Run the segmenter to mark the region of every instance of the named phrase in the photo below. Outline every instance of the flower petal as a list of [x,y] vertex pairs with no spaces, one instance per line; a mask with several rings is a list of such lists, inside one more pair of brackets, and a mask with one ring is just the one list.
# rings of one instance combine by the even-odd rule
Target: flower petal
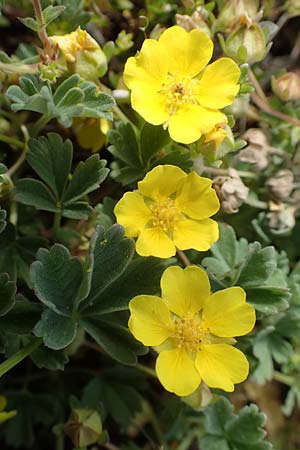
[[130,330],[134,337],[145,345],[154,346],[162,344],[172,333],[173,327],[169,311],[164,301],[160,297],[146,295],[135,296],[129,303],[130,317],[128,324]]
[[172,194],[176,192],[177,186],[179,181],[187,176],[187,175],[183,170],[176,166],[168,165],[159,165],[146,174],[145,178],[138,183],[138,190],[142,195],[150,198],[157,201],[164,200],[168,198]]
[[151,218],[151,212],[145,203],[142,196],[135,192],[126,192],[114,208],[114,212],[116,216],[118,223],[125,227],[126,235],[128,237],[134,237],[138,236],[140,232]]
[[190,32],[179,26],[173,26],[163,32],[159,39],[159,43],[164,45],[168,54],[169,72],[173,74],[177,73],[184,76],[195,77],[207,65],[212,56],[213,48],[213,43],[206,33],[198,29],[195,29]]
[[239,350],[227,344],[212,344],[208,345],[202,345],[196,356],[195,364],[203,380],[209,387],[222,389],[231,393],[234,389],[234,384],[242,382],[247,378],[249,371],[249,364],[244,354]]
[[240,287],[233,287],[215,292],[204,306],[203,315],[204,321],[203,325],[205,328],[209,328],[210,332],[221,337],[231,337],[244,335],[250,332],[253,328],[256,320],[254,307],[251,305],[246,303],[246,292]]
[[171,116],[168,123],[170,136],[174,141],[186,144],[189,144],[198,140],[203,133],[207,133],[213,129],[218,124],[226,122],[225,115],[219,111],[206,109],[199,105],[195,104],[183,104],[175,114]]
[[194,219],[205,219],[216,213],[220,207],[219,201],[215,191],[212,187],[212,182],[210,179],[202,177],[196,174],[196,172],[193,172],[179,182],[175,203],[178,208],[185,214]]
[[176,251],[175,245],[165,232],[161,228],[157,227],[151,228],[144,228],[141,232],[137,240],[136,245],[136,251],[139,255],[144,256],[155,256],[161,258],[168,258],[175,255]]
[[138,55],[134,57],[130,57],[126,62],[123,76],[125,83],[129,89],[133,89],[141,83],[147,85],[151,86],[153,90],[160,89],[168,73],[168,65],[167,60],[168,60],[165,49],[158,41],[151,39],[146,39],[143,44],[141,49]]
[[159,354],[156,363],[156,372],[159,379],[162,384],[167,391],[172,392],[179,396],[185,396],[189,395],[196,390],[200,383],[201,379],[193,361],[189,357],[185,350],[179,349],[173,349],[175,350],[163,351]]
[[235,62],[229,58],[221,58],[216,61],[207,67],[202,76],[197,87],[197,93],[196,97],[201,105],[208,108],[215,109],[223,108],[228,105],[232,104],[233,101],[239,90],[239,84],[237,84],[240,76],[240,70]]
[[166,78],[168,69],[167,64],[167,56],[164,47],[155,40],[151,39],[146,39],[143,44],[140,53],[135,57],[130,57],[127,61],[125,65],[123,78],[128,88],[132,90],[131,99],[132,108],[137,111],[145,120],[152,124],[157,125],[164,123],[168,118],[168,114],[165,97],[159,93],[161,89],[162,84]]
[[165,270],[162,276],[161,281],[162,298],[167,304],[169,309],[174,313],[181,317],[191,314],[192,315],[201,310],[205,301],[209,298],[210,292],[210,285],[208,277],[205,271],[196,266],[190,266],[184,269],[178,266],[171,266]]
[[191,249],[195,249],[199,251],[206,251],[210,248],[212,244],[218,240],[219,234],[218,224],[213,220],[208,218],[200,221],[192,220],[189,219],[176,222],[174,226],[173,235],[173,239],[174,243],[178,249],[183,250]]

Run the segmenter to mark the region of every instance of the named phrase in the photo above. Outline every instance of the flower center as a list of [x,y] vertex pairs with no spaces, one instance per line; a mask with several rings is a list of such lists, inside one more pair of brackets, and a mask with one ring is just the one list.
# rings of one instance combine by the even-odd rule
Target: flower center
[[175,222],[179,219],[180,213],[178,209],[175,205],[173,200],[167,199],[168,200],[153,203],[149,205],[150,209],[152,213],[152,226],[157,228],[157,226],[161,228],[167,232],[171,229]]
[[188,317],[175,319],[175,330],[172,336],[178,348],[181,348],[189,352],[194,352],[198,350],[200,345],[203,341],[209,334],[208,330],[203,329],[198,318],[190,317],[186,316]]
[[167,104],[167,108],[170,115],[175,114],[178,110],[182,104],[196,104],[197,102],[194,93],[193,86],[194,88],[194,83],[192,79],[179,77],[178,76],[169,74],[166,81],[162,84],[162,88],[160,92],[165,96]]

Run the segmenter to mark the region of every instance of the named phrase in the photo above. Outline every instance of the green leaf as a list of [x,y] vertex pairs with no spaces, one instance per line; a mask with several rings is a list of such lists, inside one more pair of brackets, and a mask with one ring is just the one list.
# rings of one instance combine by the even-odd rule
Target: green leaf
[[105,168],[106,161],[100,160],[98,155],[91,155],[86,161],[82,161],[78,164],[70,182],[65,192],[63,197],[63,201],[64,205],[68,205],[72,203],[86,195],[91,192],[97,189],[104,180],[108,174],[109,170]]
[[114,99],[108,94],[102,92],[97,89],[96,85],[90,82],[82,82],[78,74],[71,75],[59,85],[53,94],[51,84],[41,81],[37,76],[29,74],[20,78],[20,86],[14,85],[9,87],[6,93],[7,97],[12,101],[11,107],[14,111],[27,110],[37,112],[41,114],[49,120],[55,118],[65,127],[70,127],[74,117],[87,117],[104,118],[112,121],[112,115],[111,110],[115,103]]
[[212,280],[219,289],[235,285],[243,287],[247,294],[247,300],[259,311],[265,314],[274,314],[287,308],[291,293],[287,283],[286,277],[280,267],[281,255],[277,253],[274,247],[269,247],[261,248],[261,244],[257,242],[249,243],[243,238],[237,240],[234,230],[228,225],[220,224],[220,238],[211,248],[212,257],[207,257],[202,260],[202,264],[207,270]]
[[48,133],[47,137],[41,137],[38,139],[29,139],[29,152],[27,152],[26,159],[30,165],[43,181],[47,184],[58,199],[60,200],[64,191],[71,168],[73,153],[73,148],[70,140],[63,141],[60,135],[53,133]]
[[54,5],[50,5],[43,9],[43,13],[44,21],[45,25],[47,26],[58,17],[60,16],[65,9],[65,6],[61,5],[53,6]]
[[81,161],[75,169],[73,176],[69,182],[73,153],[72,143],[68,140],[64,142],[58,134],[50,133],[45,137],[41,137],[37,139],[30,139],[29,144],[29,151],[26,157],[29,164],[36,172],[43,181],[32,179],[24,179],[18,180],[16,187],[16,199],[21,203],[32,206],[38,209],[59,213],[64,217],[75,219],[87,219],[92,209],[88,203],[78,200],[95,190],[99,188],[100,184],[106,177],[109,171],[105,167],[107,162],[99,159],[99,155],[94,155],[88,158],[85,162]]
[[263,428],[265,421],[265,415],[259,412],[258,407],[252,404],[241,409],[238,414],[233,414],[233,407],[229,401],[225,397],[221,397],[218,401],[207,407],[204,412],[205,418],[205,423],[206,435],[200,441],[201,447],[206,450],[273,450],[273,445],[265,440],[266,433]]
[[35,292],[40,301],[53,311],[60,315],[67,316],[71,316],[73,311],[79,289],[83,279],[83,269],[79,260],[71,257],[70,253],[63,245],[55,244],[49,251],[45,249],[40,249],[37,255],[37,260],[32,264],[30,274]]
[[60,350],[66,347],[72,343],[76,336],[77,328],[77,324],[74,319],[57,314],[53,311],[47,308],[42,314],[41,318],[34,328],[34,332],[37,337],[42,337],[45,345],[47,347],[54,350]]
[[4,316],[6,314],[13,308],[15,301],[15,295],[17,290],[15,282],[11,281],[9,281],[9,277],[7,273],[4,273],[0,274],[0,316]]
[[65,365],[68,363],[69,359],[64,351],[57,351],[50,349],[46,347],[40,347],[31,354],[30,356],[35,365],[39,368],[45,368],[49,370],[64,370]]
[[19,294],[17,294],[15,303],[12,309],[4,316],[0,318],[0,327],[1,331],[18,335],[25,335],[31,332],[39,319],[42,311],[41,305],[34,303],[29,302],[26,298]]
[[140,140],[141,154],[145,165],[147,165],[152,156],[168,144],[170,143],[171,139],[168,131],[161,126],[154,126],[146,122],[143,126],[140,133]]
[[32,30],[36,32],[39,30],[39,26],[36,20],[31,17],[27,17],[23,18],[22,17],[18,17],[18,20],[24,25]]
[[115,322],[112,317],[110,318],[106,316],[105,317],[101,317],[89,318],[81,320],[80,323],[85,330],[97,343],[103,349],[113,358],[123,364],[136,364],[137,360],[136,354],[143,354],[147,352],[143,345],[137,342],[127,328]]
[[56,206],[56,202],[50,190],[43,183],[38,180],[27,178],[29,179],[24,179],[18,180],[15,189],[16,196],[16,200],[21,203],[28,205],[33,206],[37,209],[53,212],[60,212],[59,208]]
[[129,122],[125,123],[122,122],[117,125],[117,128],[109,131],[108,134],[109,142],[112,144],[107,148],[114,156],[130,167],[137,169],[142,169],[139,153],[139,147],[135,132],[133,126]]
[[91,287],[89,295],[83,304],[83,308],[87,305],[91,306],[92,305],[101,302],[101,293],[110,285],[120,277],[129,263],[134,253],[134,244],[133,240],[124,237],[124,229],[118,225],[114,225],[106,231],[105,231],[103,227],[99,226],[94,237],[93,249],[94,267],[91,282]]
[[32,262],[38,249],[46,244],[46,239],[39,236],[17,236],[15,228],[12,224],[8,223],[6,228],[0,235],[0,273],[4,272],[8,273],[11,280],[14,281],[18,278],[23,279],[30,288],[31,284],[29,273],[29,266]]

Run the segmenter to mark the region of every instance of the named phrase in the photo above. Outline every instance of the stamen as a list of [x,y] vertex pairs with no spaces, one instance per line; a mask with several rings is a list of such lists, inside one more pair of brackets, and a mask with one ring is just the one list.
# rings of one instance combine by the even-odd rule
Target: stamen
[[167,198],[167,200],[150,204],[149,206],[152,213],[152,226],[156,227],[157,226],[161,228],[166,232],[170,231],[174,225],[174,224],[180,217],[180,213],[175,205],[173,200]]
[[186,316],[185,318],[175,319],[175,330],[172,336],[178,348],[181,348],[191,353],[197,351],[202,343],[207,339],[209,334],[208,330],[203,329],[200,322],[199,318]]
[[166,97],[168,111],[170,115],[175,114],[179,108],[183,104],[196,104],[197,102],[194,93],[194,80],[188,78],[184,78],[176,76],[169,74],[167,80],[163,83],[162,88],[160,92]]

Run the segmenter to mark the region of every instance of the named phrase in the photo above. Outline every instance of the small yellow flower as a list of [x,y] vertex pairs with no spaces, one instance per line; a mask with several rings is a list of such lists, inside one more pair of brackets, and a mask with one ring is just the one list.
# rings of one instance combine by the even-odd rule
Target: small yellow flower
[[77,140],[80,146],[84,149],[89,150],[93,153],[98,152],[104,145],[106,141],[106,134],[110,127],[110,122],[105,119],[91,118],[74,118],[73,123],[73,128],[75,132]]
[[57,44],[63,55],[66,60],[67,61],[72,63],[76,61],[77,54],[79,51],[86,50],[91,51],[100,49],[99,45],[96,41],[90,34],[78,27],[76,30],[68,34],[60,36],[51,36],[50,39],[56,44]]
[[226,129],[223,125],[219,125],[219,124],[215,126],[209,133],[205,134],[205,138],[204,142],[207,143],[212,142],[214,143],[216,147],[218,147],[228,135],[228,133]]
[[212,56],[213,50],[213,43],[206,33],[198,29],[187,32],[180,26],[173,26],[162,33],[159,40],[147,39],[144,42],[140,52],[136,57],[130,57],[125,65],[124,74],[124,81],[131,91],[131,99],[132,107],[148,122],[154,125],[164,124],[169,130],[171,138],[178,142],[189,144],[199,139],[201,135],[210,132],[216,124],[226,123],[226,115],[219,110],[232,103],[239,90],[239,84],[240,70],[234,61],[229,58],[221,58],[207,66]]
[[251,305],[247,304],[245,291],[239,287],[232,287],[210,294],[210,284],[206,272],[197,266],[190,266],[184,269],[177,266],[173,266],[166,269],[162,276],[161,283],[162,297],[141,295],[134,298],[129,302],[130,316],[128,326],[134,337],[145,345],[155,347],[159,353],[156,363],[156,372],[159,379],[165,389],[180,396],[187,396],[193,393],[198,387],[202,380],[210,387],[222,389],[229,392],[234,391],[234,385],[243,381],[248,377],[249,365],[244,353],[232,346],[236,341],[232,337],[245,335],[253,329],[255,322],[255,310]]
[[210,179],[201,177],[194,172],[187,174],[178,167],[170,165],[159,165],[150,171],[143,180],[138,183],[138,190],[134,192],[127,192],[116,205],[114,210],[118,223],[124,226],[127,237],[138,237],[136,244],[136,252],[143,256],[154,256],[162,258],[168,258],[176,254],[176,247],[181,250],[194,249],[201,251],[207,251],[218,238],[218,223],[209,218],[219,210],[219,201]]
[[73,71],[77,72],[82,78],[89,80],[94,80],[104,75],[107,69],[107,62],[106,57],[100,46],[97,42],[90,34],[78,27],[77,30],[65,35],[59,36],[51,36],[50,38],[54,44],[57,44],[62,53],[63,57],[69,68],[74,64]]

